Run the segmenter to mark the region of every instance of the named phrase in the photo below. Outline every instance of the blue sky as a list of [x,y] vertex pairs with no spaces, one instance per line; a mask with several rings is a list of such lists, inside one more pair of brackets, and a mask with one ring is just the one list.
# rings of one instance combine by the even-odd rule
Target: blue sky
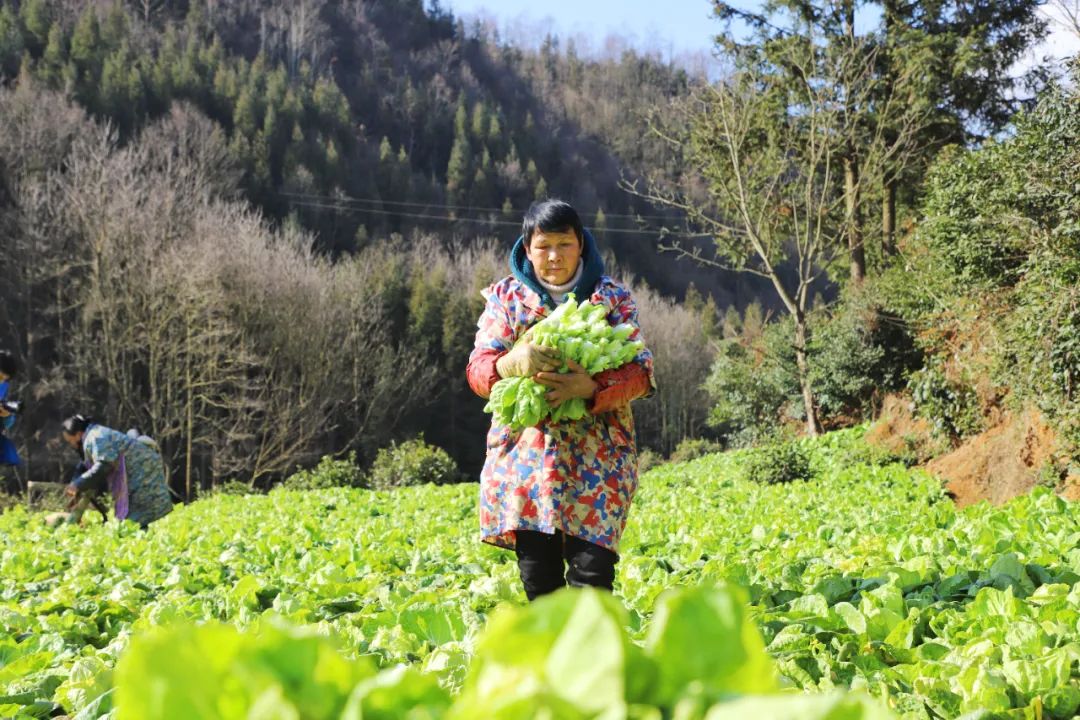
[[479,16],[493,21],[504,37],[519,43],[527,43],[531,36],[540,41],[547,30],[564,38],[573,37],[585,40],[594,51],[601,51],[609,35],[621,36],[635,48],[660,51],[664,56],[698,52],[707,54],[712,46],[712,37],[720,31],[721,24],[711,16],[711,4],[706,0],[547,0],[540,2],[521,0],[441,0],[442,5],[465,18]]
[[[441,0],[441,4],[466,19],[477,17],[492,21],[503,37],[519,44],[536,45],[547,31],[564,38],[575,37],[595,52],[602,52],[609,36],[620,36],[634,48],[659,52],[664,59],[681,58],[696,54],[707,57],[712,46],[712,37],[721,30],[721,23],[711,16],[711,3],[707,0],[543,0]],[[1036,57],[1047,55],[1059,58],[1080,52],[1080,39],[1059,25],[1051,25],[1052,35],[1022,65],[1034,64]],[[749,1],[741,6],[750,9],[761,3]]]

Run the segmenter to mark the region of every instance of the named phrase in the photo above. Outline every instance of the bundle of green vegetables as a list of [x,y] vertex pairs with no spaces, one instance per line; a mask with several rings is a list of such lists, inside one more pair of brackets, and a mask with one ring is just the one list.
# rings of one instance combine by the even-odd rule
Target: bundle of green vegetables
[[[607,307],[590,303],[587,299],[578,304],[572,292],[555,311],[528,330],[519,340],[557,349],[564,362],[558,372],[569,372],[566,360],[573,360],[582,366],[590,375],[621,366],[632,360],[643,349],[643,342],[627,340],[634,333],[634,326],[625,323],[613,326],[607,322]],[[485,411],[493,413],[500,424],[507,424],[514,430],[537,425],[542,419],[549,416],[553,422],[582,419],[587,413],[585,400],[580,398],[570,399],[553,408],[546,399],[548,388],[529,377],[513,377],[500,380],[493,386]]]

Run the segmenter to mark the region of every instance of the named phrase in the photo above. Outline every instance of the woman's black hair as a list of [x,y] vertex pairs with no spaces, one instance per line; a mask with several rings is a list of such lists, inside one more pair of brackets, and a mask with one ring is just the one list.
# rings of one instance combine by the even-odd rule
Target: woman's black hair
[[97,423],[94,418],[80,414],[76,414],[65,419],[62,424],[63,431],[70,435],[75,435],[85,431],[90,425]]
[[557,199],[549,199],[532,204],[524,216],[522,233],[526,247],[530,243],[533,233],[537,230],[547,233],[552,232],[560,233],[573,230],[580,243],[584,243],[584,228],[576,210],[567,202]]
[[19,367],[15,357],[10,351],[4,350],[0,350],[0,373],[13,378],[18,373]]

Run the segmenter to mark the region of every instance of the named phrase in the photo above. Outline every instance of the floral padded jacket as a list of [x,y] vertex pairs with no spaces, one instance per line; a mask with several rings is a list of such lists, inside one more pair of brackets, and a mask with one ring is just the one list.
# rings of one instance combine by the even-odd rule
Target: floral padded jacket
[[[590,413],[580,420],[555,423],[546,418],[537,425],[516,432],[494,420],[487,436],[487,453],[480,486],[480,524],[482,541],[513,550],[517,529],[553,533],[558,530],[617,552],[638,480],[637,455],[630,401],[654,392],[653,357],[646,348],[627,365],[595,375],[594,379],[600,386],[589,405]],[[538,294],[511,275],[484,290],[485,302],[467,372],[470,385],[477,394],[486,397],[499,377],[494,364],[528,328],[551,313]],[[607,306],[609,324],[629,323],[636,328],[628,340],[642,340],[636,307],[628,289],[607,276],[601,276],[589,301]]]

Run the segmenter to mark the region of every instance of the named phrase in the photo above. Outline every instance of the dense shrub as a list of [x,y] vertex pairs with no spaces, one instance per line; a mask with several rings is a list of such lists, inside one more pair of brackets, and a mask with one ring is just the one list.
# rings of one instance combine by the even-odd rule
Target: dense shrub
[[251,487],[251,485],[245,482],[237,480],[230,480],[213,486],[210,495],[237,495],[242,496],[247,495],[258,494],[258,491]]
[[1008,285],[1016,279],[1024,258],[1022,235],[1017,233],[1015,222],[1021,218],[1012,213],[1027,181],[1013,172],[1002,172],[1009,150],[1008,146],[990,145],[980,152],[946,151],[939,160],[929,176],[925,208],[926,218],[919,232],[941,261],[938,271],[947,273],[962,290]]
[[710,440],[701,438],[688,438],[680,442],[676,449],[669,458],[669,462],[676,463],[688,462],[699,458],[709,454],[722,452],[724,448],[719,444]]
[[387,489],[395,487],[413,486],[427,483],[444,484],[458,481],[460,477],[457,465],[443,449],[425,443],[422,436],[416,439],[393,444],[389,447],[380,449],[370,471],[370,484],[373,489]]
[[924,369],[912,375],[910,385],[919,412],[954,439],[981,430],[989,389],[999,398],[1007,396],[1018,406],[1038,406],[1070,446],[1080,447],[1080,412],[1075,401],[1080,370],[1080,213],[1080,111],[1075,81],[1071,87],[1046,89],[1034,110],[1018,117],[1009,136],[973,150],[953,150],[937,162],[928,182],[923,221],[905,243],[903,261],[887,272],[875,289],[911,323],[921,329],[920,344],[931,359]]
[[1075,401],[1080,395],[1080,259],[1047,256],[1029,264],[1029,269],[1016,294],[1017,308],[1004,320],[1002,333],[1003,343],[995,379],[1000,383],[1008,383],[1017,394],[1038,407],[1065,436],[1072,446],[1080,446],[1080,408]]
[[975,391],[967,383],[947,377],[939,360],[934,358],[924,367],[911,374],[909,381],[909,389],[918,414],[931,421],[938,432],[953,440],[976,434],[983,429],[983,417]]
[[739,337],[722,341],[705,388],[714,402],[708,422],[732,446],[749,446],[771,436],[783,418],[802,418],[794,354],[791,348],[791,323],[786,319],[766,326],[758,337],[748,341]]
[[350,452],[346,458],[338,459],[328,456],[323,457],[317,466],[311,469],[300,470],[282,483],[281,487],[291,490],[310,490],[337,487],[366,487],[366,479],[364,474],[357,464],[355,452]]
[[638,455],[638,469],[639,475],[643,474],[656,467],[664,463],[664,458],[658,453],[650,449],[646,448],[640,451]]
[[19,494],[0,492],[0,513],[2,513],[9,509],[25,503],[25,497]]
[[797,480],[808,480],[813,477],[810,456],[798,442],[791,440],[775,440],[752,451],[749,455],[745,466],[748,479],[765,484],[775,484],[791,482]]
[[817,324],[810,342],[810,378],[823,422],[840,415],[850,415],[861,419],[873,411],[883,394],[904,389],[906,376],[921,365],[922,355],[906,322],[899,316],[882,308],[862,294],[841,302],[829,317],[823,317]]
[[[885,393],[904,389],[906,375],[920,365],[922,356],[908,323],[862,293],[848,298],[829,309],[816,310],[811,317],[811,337],[808,348],[811,386],[822,423],[861,421]],[[789,317],[767,324],[755,337],[723,340],[706,387],[714,403],[709,421],[732,446],[749,446],[770,440],[786,422],[800,421],[805,417],[792,342],[793,328]]]

